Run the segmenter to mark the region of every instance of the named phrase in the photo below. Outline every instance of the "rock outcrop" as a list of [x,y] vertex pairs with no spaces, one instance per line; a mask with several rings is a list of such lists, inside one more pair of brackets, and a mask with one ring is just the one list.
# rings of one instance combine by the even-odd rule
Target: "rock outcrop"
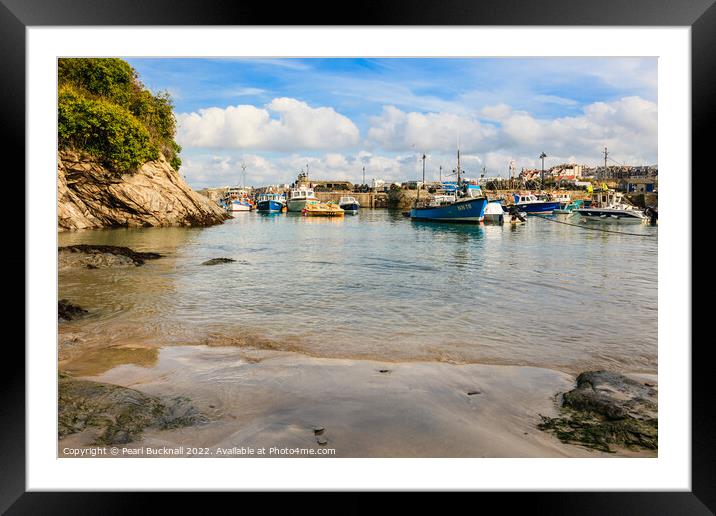
[[229,258],[225,258],[221,257],[223,258],[214,258],[206,261],[201,264],[202,265],[215,265],[219,264],[235,262],[236,260]]
[[543,430],[552,432],[563,442],[578,444],[608,452],[612,451],[611,446],[631,448],[658,449],[658,429],[657,390],[655,384],[640,382],[617,373],[605,371],[591,371],[582,373],[578,376],[576,388],[562,395],[561,417],[551,418],[543,416],[539,428]]
[[138,252],[126,247],[106,245],[96,245],[80,244],[61,247],[58,248],[58,265],[60,269],[76,267],[81,267],[93,269],[122,266],[141,266],[148,260],[161,258],[162,254],[151,252]]
[[79,306],[72,303],[65,299],[58,300],[58,321],[69,321],[77,318],[89,312]]
[[58,383],[59,394],[58,399],[58,433],[60,438],[75,433],[89,431],[93,444],[108,445],[129,443],[139,438],[145,428],[170,429],[204,423],[209,420],[194,408],[189,399],[182,397],[177,397],[164,399],[142,393],[136,390],[109,384],[76,379],[60,372]]
[[216,203],[193,191],[164,158],[146,163],[135,172],[122,174],[109,170],[97,160],[76,152],[63,150],[58,153],[58,230],[99,228],[118,226],[132,227],[153,226],[205,226],[221,223],[229,217]]

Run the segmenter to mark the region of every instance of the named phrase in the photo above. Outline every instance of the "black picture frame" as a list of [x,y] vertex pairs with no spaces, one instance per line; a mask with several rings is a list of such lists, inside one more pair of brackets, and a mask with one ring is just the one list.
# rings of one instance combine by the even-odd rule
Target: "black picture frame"
[[[352,10],[345,4],[342,16],[335,3],[327,4],[282,3],[280,8],[268,2],[165,0],[0,0],[0,104],[6,151],[15,159],[14,170],[25,170],[25,31],[28,26],[143,25],[436,25],[691,26],[692,120],[692,168],[710,172],[707,155],[712,146],[707,129],[716,114],[716,7],[713,0],[544,0],[525,2],[514,0],[473,1],[467,0],[398,0],[355,4]],[[707,355],[710,338],[692,345],[692,488],[691,492],[589,493],[562,493],[482,494],[490,498],[501,496],[500,505],[503,510],[527,502],[532,513],[609,514],[710,514],[716,511],[716,427],[713,416],[714,385],[709,369],[713,366]],[[123,493],[25,492],[25,354],[16,342],[6,342],[9,367],[4,369],[0,408],[0,511],[9,514],[114,514],[146,509],[147,498],[156,495]],[[15,192],[8,206],[17,213],[25,213],[24,196]],[[171,499],[188,509],[186,495],[175,493]],[[19,269],[20,256],[14,255],[12,262]],[[689,346],[691,342],[673,342],[668,345]],[[331,13],[325,19],[318,16],[319,12]]]

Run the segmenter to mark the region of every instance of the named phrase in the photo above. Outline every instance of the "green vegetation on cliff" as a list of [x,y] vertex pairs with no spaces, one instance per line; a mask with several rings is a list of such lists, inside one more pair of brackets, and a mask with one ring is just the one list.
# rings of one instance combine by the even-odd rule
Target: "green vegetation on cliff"
[[182,163],[178,155],[181,149],[174,139],[176,125],[171,98],[167,92],[152,93],[140,82],[136,71],[125,60],[114,58],[60,58],[58,63],[58,140],[60,148],[69,148],[84,151],[98,158],[108,166],[120,172],[134,171],[144,163],[158,158],[161,152],[175,169]]

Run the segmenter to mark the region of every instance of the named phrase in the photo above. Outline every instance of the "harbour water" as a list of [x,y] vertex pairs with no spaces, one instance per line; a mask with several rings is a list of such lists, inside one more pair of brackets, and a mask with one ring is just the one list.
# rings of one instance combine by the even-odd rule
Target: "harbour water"
[[[117,365],[152,363],[161,347],[181,345],[208,345],[293,351],[316,357],[366,359],[385,361],[435,361],[538,366],[573,373],[590,369],[657,373],[657,228],[644,225],[614,228],[650,236],[646,237],[591,231],[534,218],[521,226],[476,226],[413,222],[390,210],[362,210],[358,215],[341,219],[308,218],[295,214],[240,213],[222,225],[206,228],[164,228],[118,229],[58,233],[58,244],[111,244],[165,255],[140,267],[59,270],[59,296],[90,310],[87,316],[60,325],[60,337],[82,336],[61,358],[69,370],[81,375],[99,375]],[[210,266],[201,263],[215,257],[233,258],[235,262]]]

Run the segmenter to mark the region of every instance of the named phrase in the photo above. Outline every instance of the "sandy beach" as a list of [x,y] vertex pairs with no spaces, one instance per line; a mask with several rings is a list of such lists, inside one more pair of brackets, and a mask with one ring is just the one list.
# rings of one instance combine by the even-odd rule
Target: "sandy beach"
[[[198,452],[189,448],[205,448],[210,456],[238,456],[242,449],[280,449],[268,456],[292,455],[287,449],[333,449],[330,456],[341,457],[585,457],[654,456],[656,452],[621,450],[611,454],[565,443],[537,428],[541,415],[553,417],[559,412],[555,396],[574,387],[573,375],[543,368],[473,364],[460,365],[434,362],[387,362],[315,358],[295,353],[244,349],[232,347],[176,346],[162,348],[153,364],[124,364],[85,379],[133,388],[147,394],[164,397],[189,395],[193,406],[209,419],[206,423],[169,430],[146,429],[140,440],[122,445],[125,454],[147,455],[145,448],[184,447],[176,456],[190,456]],[[62,449],[90,445],[97,433],[89,429],[60,439],[59,456],[67,456]]]

